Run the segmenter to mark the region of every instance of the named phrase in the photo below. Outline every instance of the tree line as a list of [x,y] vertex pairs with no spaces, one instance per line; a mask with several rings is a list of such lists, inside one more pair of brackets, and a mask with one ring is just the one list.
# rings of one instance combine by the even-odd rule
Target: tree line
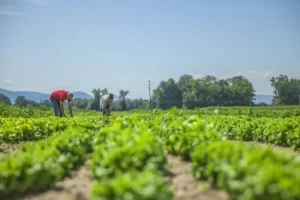
[[[161,82],[153,91],[151,102],[147,99],[127,99],[129,92],[128,90],[119,90],[119,101],[115,101],[113,109],[118,111],[134,109],[140,109],[153,108],[168,109],[172,107],[192,109],[197,107],[218,106],[243,106],[254,105],[255,90],[251,82],[243,76],[236,76],[225,79],[219,79],[214,76],[208,75],[202,78],[195,78],[190,75],[182,75],[177,82],[171,78]],[[296,105],[300,104],[300,79],[290,78],[286,75],[280,75],[270,79],[271,86],[273,87],[273,105]],[[75,98],[73,101],[73,106],[81,109],[96,110],[100,110],[100,99],[102,95],[109,94],[107,88],[102,89],[98,88],[92,89],[93,99],[85,99]],[[53,105],[51,103],[48,99],[38,103],[34,101],[26,99],[24,96],[18,96],[15,101],[15,105],[20,106],[32,106],[34,107],[45,106],[49,107]],[[10,99],[4,95],[0,93],[0,102],[11,105]]]
[[[135,99],[131,100],[126,98],[129,93],[129,91],[127,90],[123,90],[123,89],[119,91],[119,101],[114,101],[113,108],[113,110],[117,111],[121,111],[135,109],[143,109],[148,108],[149,101],[141,98],[139,99]],[[93,110],[100,110],[100,104],[99,104],[101,96],[108,94],[109,94],[109,91],[105,88],[101,90],[100,88],[99,88],[91,90],[94,96],[93,99],[89,100],[85,99],[74,99],[74,103],[73,104],[79,108]]]
[[[129,91],[127,90],[123,90],[123,89],[119,91],[119,95],[118,96],[120,100],[119,101],[115,101],[113,106],[113,110],[118,111],[128,110],[135,109],[144,109],[149,107],[149,100],[141,99],[143,98],[137,99],[132,99],[134,100],[128,99],[126,98],[129,93]],[[107,88],[102,89],[98,88],[96,88],[92,90],[93,95],[92,99],[73,98],[72,105],[77,108],[82,109],[92,110],[99,111],[100,109],[100,100],[101,96],[108,94],[109,94],[109,92]],[[44,100],[40,102],[38,102],[28,99],[25,98],[25,96],[18,96],[15,100],[14,105],[21,107],[51,107],[52,103],[48,100]],[[12,105],[12,103],[9,98],[3,94],[0,94],[0,103],[3,103],[8,105]]]
[[[236,76],[225,79],[218,79],[214,76],[208,75],[202,78],[195,79],[192,75],[182,75],[177,82],[173,79],[169,79],[165,81],[161,81],[157,88],[153,92],[152,102],[151,103],[153,107],[164,109],[168,109],[172,107],[193,109],[198,107],[217,106],[243,106],[254,105],[255,90],[252,83],[244,76]],[[277,77],[272,77],[270,80],[271,85],[274,89],[273,94],[273,105],[296,105],[300,104],[300,79],[290,78],[286,75],[280,75]]]
[[[22,107],[29,107],[27,106],[36,107],[48,107],[52,106],[52,102],[51,104],[50,100],[44,100],[40,102],[38,102],[28,99],[27,100],[25,96],[17,96],[15,100],[15,101],[14,105]],[[12,103],[8,96],[3,95],[5,94],[0,94],[0,103],[3,103],[7,105],[12,105]]]
[[253,104],[253,98],[255,95],[255,91],[252,84],[249,80],[242,76],[237,76],[227,79],[218,79],[214,76],[208,75],[200,79],[195,79],[190,75],[184,75],[179,78],[178,82],[176,82],[172,79],[168,79],[167,81],[162,81],[154,91],[153,94],[153,103],[154,107],[158,107],[164,109],[168,109],[174,106],[181,108],[181,107],[191,109],[199,107],[215,106],[219,105],[228,106],[233,106],[238,105],[245,106]]

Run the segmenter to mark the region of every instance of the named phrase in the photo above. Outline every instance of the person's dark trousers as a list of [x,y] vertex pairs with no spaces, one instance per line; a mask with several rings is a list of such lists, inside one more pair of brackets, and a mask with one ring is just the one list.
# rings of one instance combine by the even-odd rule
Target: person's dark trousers
[[109,108],[109,104],[108,106],[107,104],[103,110],[103,116],[108,114],[107,113],[107,112]]
[[62,114],[60,106],[60,102],[59,101],[54,99],[50,99],[51,102],[53,106],[54,110],[54,112],[55,116],[59,116],[62,117]]

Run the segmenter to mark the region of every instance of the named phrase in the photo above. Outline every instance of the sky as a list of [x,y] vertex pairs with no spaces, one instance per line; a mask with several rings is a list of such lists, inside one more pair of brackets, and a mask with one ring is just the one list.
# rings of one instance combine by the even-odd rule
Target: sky
[[187,1],[179,0],[116,0],[112,1],[92,0],[79,1],[69,0],[0,0],[0,88],[17,91],[23,90],[49,93],[57,89],[65,89],[72,92],[81,91],[91,94],[93,88],[106,88],[116,94],[122,89],[130,91],[128,98],[148,98],[148,80],[151,80],[151,89],[155,89],[161,81],[171,78],[178,80],[181,75],[188,74],[198,78],[208,75],[213,75],[219,78],[227,78],[237,75],[242,75],[249,79],[253,84],[257,94],[272,94],[273,90],[270,84],[270,77],[282,74],[295,78],[300,78],[300,0],[191,0]]

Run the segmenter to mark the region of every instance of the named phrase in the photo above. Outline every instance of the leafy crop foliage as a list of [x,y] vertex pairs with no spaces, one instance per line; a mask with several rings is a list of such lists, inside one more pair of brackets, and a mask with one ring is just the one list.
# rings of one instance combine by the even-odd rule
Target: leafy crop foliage
[[140,172],[134,171],[130,171],[123,173],[118,173],[112,178],[105,178],[98,182],[93,185],[92,191],[93,197],[90,199],[109,200],[132,200],[136,199],[141,200],[166,199],[173,199],[172,193],[164,181],[160,174],[154,171],[146,170]]
[[166,159],[163,152],[163,147],[156,136],[148,129],[147,125],[129,118],[117,120],[114,125],[108,128],[104,128],[95,138],[93,142],[94,151],[91,166],[92,171],[96,182],[92,188],[92,197],[95,199],[124,199],[128,200],[133,199],[140,199],[144,200],[151,199],[172,199],[172,193],[164,181],[163,182],[162,174],[165,170]]
[[218,133],[213,125],[208,123],[197,116],[193,115],[191,116],[185,116],[179,117],[174,120],[169,120],[165,122],[162,126],[162,134],[166,148],[170,152],[181,156],[186,159],[188,159],[190,155],[189,155],[192,150],[198,145],[206,141],[219,140],[221,139],[221,134]]
[[209,116],[201,116],[208,121],[214,123],[218,127],[218,131],[228,138],[233,140],[248,141],[253,141],[274,144],[281,146],[289,147],[293,147],[295,149],[300,149],[300,117],[291,117],[286,119],[260,118],[252,118],[244,116],[217,116],[213,117]]
[[56,134],[44,140],[34,143],[30,143],[22,146],[20,150],[14,153],[9,154],[0,160],[0,195],[7,195],[14,192],[23,192],[44,189],[55,184],[59,180],[66,176],[70,175],[73,168],[78,165],[83,163],[86,158],[86,153],[92,150],[91,145],[92,133],[91,131],[76,129],[77,130],[70,129],[60,134]]
[[[32,107],[25,107],[9,106],[0,102],[0,117],[15,117],[32,118],[49,117],[54,115],[54,112],[52,108],[48,107],[42,107],[38,108]],[[73,113],[74,113],[75,116],[96,116],[99,114],[95,111],[89,111],[81,109],[74,109]]]
[[299,172],[300,168],[300,161],[298,156],[276,152],[268,148],[262,148],[255,146],[251,146],[227,140],[226,135],[211,129],[212,124],[206,122],[197,116],[185,116],[178,118],[163,125],[163,140],[167,150],[174,154],[179,155],[183,158],[192,160],[193,173],[197,178],[208,180],[210,184],[214,187],[228,191],[232,199],[300,199],[300,193],[299,188],[300,180]]
[[110,121],[106,119],[98,117],[76,117],[73,119],[63,118],[61,119],[56,117],[38,118],[0,118],[0,143],[15,143],[21,141],[30,141],[44,139],[50,136],[52,133],[62,131],[69,127],[85,127],[89,128],[98,129],[110,123]]
[[[196,110],[190,111],[174,109],[167,111],[158,110],[138,112],[127,112],[115,113],[110,117],[103,116],[99,113],[85,113],[81,110],[75,118],[58,118],[51,116],[39,116],[38,113],[46,113],[50,110],[35,110],[33,116],[0,116],[0,143],[16,143],[20,141],[32,141],[21,147],[18,151],[0,156],[0,197],[6,197],[12,194],[41,190],[54,186],[56,182],[70,175],[74,168],[84,163],[89,152],[92,156],[89,162],[91,173],[93,177],[93,184],[91,188],[91,199],[123,199],[127,200],[136,199],[172,199],[173,195],[168,185],[164,180],[166,169],[166,162],[165,151],[179,156],[192,162],[192,171],[196,178],[207,180],[213,187],[226,190],[230,195],[231,199],[244,199],[248,200],[257,199],[300,199],[299,187],[300,183],[300,163],[299,156],[253,145],[237,141],[247,141],[262,142],[300,149],[300,119],[295,111],[291,109],[280,109],[273,111],[279,113],[290,112],[290,116],[252,116],[243,113],[235,114],[231,109],[222,114],[215,112]],[[7,109],[15,109],[19,112],[25,112],[27,108],[4,107]],[[269,110],[257,109],[252,112],[267,113]]]
[[249,200],[252,199],[279,199],[300,199],[300,193],[299,187],[300,183],[300,162],[299,157],[274,152],[268,148],[259,148],[238,143],[232,142],[211,142],[213,143],[199,145],[194,152],[192,156],[193,168],[193,172],[197,178],[206,179],[216,188],[224,189],[230,193],[232,199],[238,199]]

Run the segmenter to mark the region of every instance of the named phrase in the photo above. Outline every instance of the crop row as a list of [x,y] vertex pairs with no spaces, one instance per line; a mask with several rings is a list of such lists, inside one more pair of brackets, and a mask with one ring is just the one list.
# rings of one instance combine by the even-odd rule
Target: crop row
[[33,141],[47,138],[53,133],[57,132],[62,131],[69,127],[81,127],[96,128],[100,128],[110,123],[111,120],[105,118],[99,117],[87,117],[65,118],[50,117],[46,118],[0,118],[0,143],[16,143],[20,141]]
[[78,127],[77,129],[70,129],[61,133],[57,133],[46,139],[35,143],[29,143],[24,145],[16,152],[8,154],[0,159],[0,196],[3,196],[30,191],[35,191],[44,189],[54,185],[58,181],[64,177],[69,175],[74,167],[83,163],[86,158],[86,154],[92,150],[91,143],[93,131]]
[[255,118],[258,117],[282,118],[295,117],[296,117],[300,116],[300,109],[299,105],[294,107],[290,107],[292,108],[286,107],[282,108],[278,107],[263,108],[259,107],[241,107],[221,108],[223,107],[217,108],[211,108],[197,109],[189,111],[191,113],[189,114],[208,115],[214,115],[218,114],[222,115],[243,116],[250,116]]
[[251,145],[247,145],[230,141],[225,142],[221,142],[203,143],[197,147],[191,156],[193,172],[196,177],[200,179],[208,180],[213,187],[226,190],[230,193],[232,199],[248,200],[253,199],[266,199],[264,200],[285,199],[289,200],[296,199],[300,199],[300,192],[299,188],[300,182],[300,163],[299,159],[293,155],[275,151],[268,148],[263,148]]
[[[191,110],[187,110],[183,109],[183,112],[190,115],[214,115],[217,113],[223,115],[233,115],[257,117],[285,118],[292,117],[300,116],[300,106],[279,106],[257,107],[242,107],[238,106],[234,107],[223,107],[221,106],[219,107],[198,108]],[[0,102],[0,117],[17,117],[32,118],[49,117],[54,115],[52,107],[38,107],[40,108],[32,107],[27,107],[9,106],[4,104]],[[99,116],[99,112],[95,111],[90,111],[78,109],[74,109],[73,112],[75,116]],[[153,110],[155,111],[147,110],[140,110],[125,112],[126,115],[133,113],[144,114],[151,114],[156,113],[165,114],[165,111],[158,109]]]
[[[228,116],[220,115],[216,116],[206,115],[201,115],[201,118],[213,123],[222,136],[232,140],[247,141],[253,141],[273,144],[286,147],[291,147],[296,150],[300,149],[300,117],[293,117],[285,119],[281,118],[253,118],[245,116]],[[115,116],[109,119],[102,117],[93,116],[89,117],[61,118],[52,117],[44,118],[0,118],[0,143],[13,143],[21,141],[28,141],[44,139],[50,136],[54,132],[62,131],[69,127],[82,126],[100,128],[108,124],[111,124],[117,116]],[[173,122],[172,126],[177,127],[176,123],[187,116],[191,116],[184,113],[171,111],[165,114],[158,115],[140,114],[134,114],[131,118],[137,121],[142,121],[153,128],[157,128],[166,124]]]
[[[285,119],[275,118],[253,118],[245,116],[227,116],[221,115],[215,116],[205,115],[201,115],[200,118],[212,124],[211,126],[215,127],[222,137],[233,140],[244,141],[252,141],[273,144],[280,146],[287,147],[291,147],[296,150],[300,149],[300,117],[293,117]],[[179,113],[171,113],[168,115],[162,115],[158,118],[157,123],[162,124],[162,128],[169,124],[173,127],[175,132],[179,129],[178,124],[182,123],[188,116],[198,116],[196,115],[186,115],[183,113],[177,112]]]
[[[7,117],[5,118],[12,117],[35,118],[48,117],[54,116],[54,112],[52,107],[35,107],[29,106],[25,107],[13,106],[6,105],[0,102],[0,117]],[[89,111],[82,109],[73,109],[73,112],[75,116],[99,116],[99,112],[89,110]],[[65,108],[66,109],[66,113],[67,113],[67,109]]]
[[243,117],[223,116],[219,116],[214,118],[206,118],[210,121],[217,125],[218,131],[222,133],[222,135],[227,137],[228,139],[242,141],[252,141],[273,144],[286,147],[291,147],[296,150],[300,150],[300,118],[296,117],[285,119],[256,118]]
[[[216,107],[202,108],[198,108],[191,110],[182,109],[179,111],[183,113],[186,115],[209,115],[214,116],[218,115],[235,116],[248,116],[254,118],[264,117],[273,118],[280,118],[299,117],[300,115],[300,106],[274,107],[240,107],[236,106],[238,107]],[[129,114],[136,113],[150,114],[161,115],[165,114],[168,112],[174,112],[172,111],[178,112],[178,109],[174,108],[172,109],[167,111],[159,109],[155,109],[151,111],[149,110],[140,110],[128,112],[125,112]]]
[[117,120],[110,128],[103,128],[93,141],[94,152],[92,156],[91,168],[95,182],[92,187],[91,195],[92,199],[101,199],[105,200],[122,199],[138,199],[142,200],[155,199],[172,199],[173,195],[167,184],[162,177],[165,170],[166,159],[164,155],[162,144],[158,139],[148,128],[146,124],[128,118]]
[[185,159],[191,159],[194,175],[198,178],[208,180],[211,186],[229,191],[231,199],[243,199],[247,200],[254,199],[300,199],[300,193],[299,189],[300,181],[300,164],[299,157],[289,154],[280,153],[270,149],[244,145],[237,142],[230,141],[226,141],[226,137],[213,129],[213,125],[196,116],[181,117],[176,120],[170,121],[163,126],[161,133],[165,146],[168,152],[178,155]]
[[6,155],[0,159],[0,196],[44,189],[54,185],[59,180],[68,175],[74,167],[83,163],[86,158],[86,154],[93,151],[90,166],[95,181],[92,187],[91,193],[92,199],[172,199],[172,193],[163,178],[165,170],[166,159],[164,155],[163,146],[168,152],[179,155],[183,158],[192,160],[193,172],[197,178],[208,180],[213,187],[227,190],[233,199],[300,199],[300,194],[298,188],[300,181],[299,173],[300,169],[300,163],[299,158],[288,154],[277,153],[270,149],[243,145],[236,142],[228,141],[229,135],[217,130],[214,123],[210,123],[213,118],[203,119],[195,115],[190,116],[169,114],[155,117],[136,115],[115,119],[109,127],[104,127],[105,117],[103,123],[94,118],[86,121],[82,120],[76,125],[60,133],[54,133],[46,139],[37,142],[24,145],[19,151]]

